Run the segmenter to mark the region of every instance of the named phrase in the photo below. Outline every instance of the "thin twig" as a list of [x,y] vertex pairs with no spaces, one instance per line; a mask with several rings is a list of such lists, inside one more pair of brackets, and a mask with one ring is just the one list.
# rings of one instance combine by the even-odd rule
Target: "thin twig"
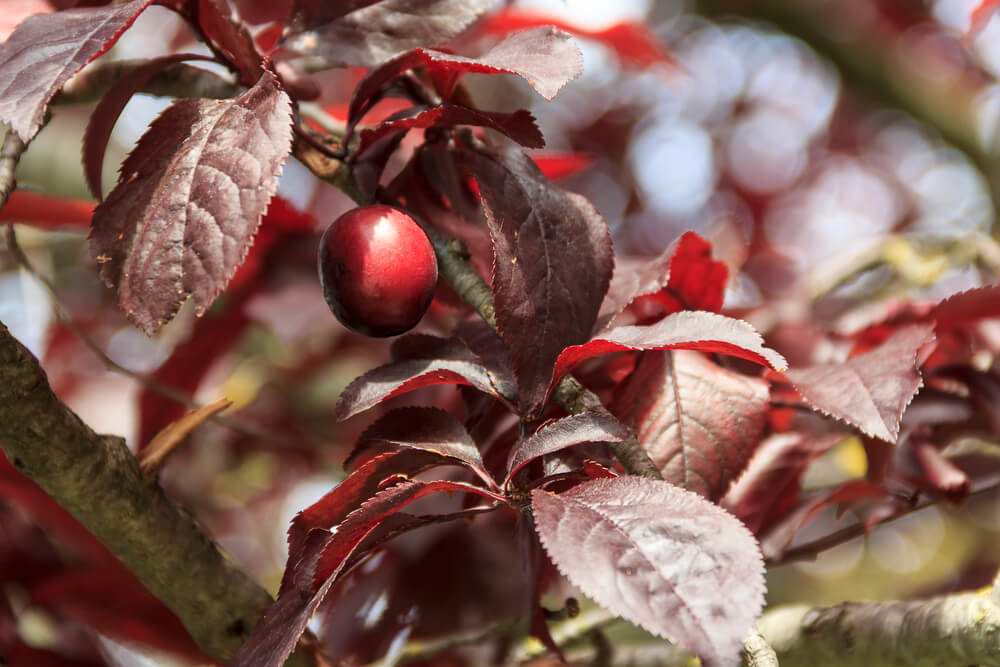
[[[783,565],[798,561],[812,559],[820,553],[868,533],[871,529],[860,521],[825,536],[785,551],[779,558],[766,560],[768,566]],[[880,521],[877,525],[880,526],[895,521],[915,512],[937,504],[937,499],[925,498],[921,501],[905,507],[902,511]],[[968,494],[969,498],[1000,489],[1000,476],[993,476],[982,482]]]

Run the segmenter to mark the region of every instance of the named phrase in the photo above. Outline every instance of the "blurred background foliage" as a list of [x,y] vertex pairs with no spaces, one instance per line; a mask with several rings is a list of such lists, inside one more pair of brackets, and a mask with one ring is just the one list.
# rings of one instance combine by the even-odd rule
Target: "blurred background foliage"
[[[644,24],[662,42],[676,64],[636,64],[597,40],[582,39],[585,73],[546,104],[519,81],[467,80],[484,108],[532,108],[551,150],[589,155],[589,167],[565,178],[561,184],[588,197],[607,218],[619,254],[656,256],[686,229],[703,234],[732,271],[725,309],[769,333],[794,364],[794,337],[856,330],[909,300],[935,301],[964,289],[997,282],[1000,254],[994,231],[1000,184],[1000,17],[970,32],[974,0],[618,0],[551,0],[517,5],[591,31],[628,20]],[[191,393],[198,402],[226,396],[236,402],[228,414],[238,430],[209,422],[168,463],[162,479],[169,492],[196,515],[227,552],[274,591],[285,562],[285,531],[292,514],[313,501],[344,475],[340,463],[373,413],[338,425],[332,417],[336,397],[354,377],[387,359],[387,342],[363,339],[342,329],[328,313],[314,274],[315,235],[282,240],[265,275],[265,285],[244,304],[251,324],[208,362]],[[930,507],[803,562],[771,568],[769,604],[896,598],[986,585],[1000,562],[1000,494],[973,496],[962,508]],[[18,269],[9,252],[0,251],[0,319],[42,359],[57,392],[96,430],[123,434],[134,448],[139,437],[138,404],[143,385],[109,367],[55,317],[53,298],[36,279]],[[19,241],[38,270],[52,278],[60,303],[88,338],[119,364],[138,373],[153,373],[200,325],[213,337],[227,337],[227,295],[199,322],[188,308],[152,340],[128,324],[91,267],[84,231],[44,231],[18,226]],[[351,598],[352,618],[388,642],[417,622],[417,602],[387,599],[393,583],[428,576],[425,594],[460,601],[470,588],[516,581],[518,573],[436,589],[456,569],[497,573],[517,558],[498,538],[511,528],[502,524],[473,542],[460,530],[436,529],[393,545],[380,558],[395,564],[376,580],[344,582],[334,599]],[[77,154],[90,106],[60,106],[21,162],[18,183],[76,199],[88,197]],[[163,9],[148,9],[107,58],[138,58],[197,48],[187,30]],[[353,204],[340,193],[289,161],[279,194],[315,218],[316,233]],[[168,100],[139,95],[119,121],[105,164],[105,192],[115,180],[117,165]],[[865,474],[865,451],[851,438],[814,464],[806,483],[814,489]],[[317,74],[326,96],[316,103],[337,115],[361,73],[341,70]],[[437,303],[421,327],[428,333],[448,332],[455,313],[446,303]],[[460,394],[453,387],[425,389],[405,400],[459,406]],[[844,524],[831,510],[798,538],[807,542]],[[0,498],[2,523],[31,520]],[[454,616],[418,622],[427,634],[448,629]],[[34,619],[19,629],[40,641]],[[389,609],[397,630],[385,634]],[[486,618],[462,607],[472,623]],[[10,605],[16,606],[16,591],[5,590]]]

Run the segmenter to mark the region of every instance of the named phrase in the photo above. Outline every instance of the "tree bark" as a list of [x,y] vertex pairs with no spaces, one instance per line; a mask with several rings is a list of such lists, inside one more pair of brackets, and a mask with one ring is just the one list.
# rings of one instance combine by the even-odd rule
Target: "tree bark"
[[269,594],[229,560],[193,521],[165,496],[154,477],[145,477],[121,437],[96,434],[54,394],[38,361],[0,322],[0,447],[18,470],[30,477],[104,543],[139,579],[180,618],[198,644],[208,653],[226,660],[244,642],[258,617],[271,602]]

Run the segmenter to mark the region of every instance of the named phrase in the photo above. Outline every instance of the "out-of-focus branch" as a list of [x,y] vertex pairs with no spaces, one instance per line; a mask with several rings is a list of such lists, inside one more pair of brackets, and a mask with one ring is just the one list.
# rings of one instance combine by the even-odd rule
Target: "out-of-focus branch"
[[[152,79],[140,92],[155,96],[184,98],[195,97],[214,99],[226,99],[236,96],[244,90],[241,86],[205,69],[181,63],[168,68]],[[143,60],[122,60],[98,64],[74,77],[53,99],[52,104],[59,105],[82,104],[96,102],[121,78],[137,67],[149,61]]]
[[765,613],[758,624],[761,632],[775,649],[783,667],[822,665],[832,667],[867,667],[871,665],[892,665],[896,667],[936,667],[942,665],[1000,664],[1000,605],[986,593],[964,593],[922,600],[873,603],[848,603],[826,608],[814,608],[804,605],[781,607]]

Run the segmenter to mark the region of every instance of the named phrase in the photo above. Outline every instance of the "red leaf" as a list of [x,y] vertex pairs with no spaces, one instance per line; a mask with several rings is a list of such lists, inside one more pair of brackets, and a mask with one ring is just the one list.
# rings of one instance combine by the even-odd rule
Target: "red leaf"
[[519,441],[510,452],[507,464],[507,476],[505,481],[506,485],[518,470],[532,460],[553,452],[572,446],[589,442],[620,442],[630,438],[631,432],[613,416],[594,413],[582,413],[554,421],[545,425],[532,435]]
[[991,285],[960,292],[953,295],[933,307],[927,315],[936,321],[936,328],[938,332],[942,332],[966,328],[971,324],[981,319],[994,318],[1000,317],[1000,285]]
[[199,663],[212,662],[211,658],[199,649],[181,622],[168,608],[132,577],[125,577],[116,569],[84,567],[66,571],[46,580],[28,591],[31,605],[53,611],[77,621],[119,642],[136,644],[173,653]]
[[119,183],[95,212],[90,246],[106,284],[117,288],[119,305],[134,323],[150,334],[172,318],[188,295],[193,295],[198,312],[204,312],[232,276],[249,249],[261,217],[277,185],[277,177],[291,145],[290,100],[267,71],[252,89],[232,100],[185,99],[174,103],[154,122],[122,166]]
[[356,65],[375,66],[415,47],[440,45],[465,29],[492,7],[497,0],[384,0],[345,15],[333,22],[314,30],[291,35],[285,45],[301,53],[319,57],[333,66]]
[[764,346],[760,335],[746,322],[717,314],[699,311],[682,311],[668,316],[652,325],[615,327],[586,343],[566,348],[558,358],[553,379],[557,381],[579,363],[587,359],[614,352],[636,350],[683,349],[725,354],[742,358],[778,370],[785,369],[785,362],[782,356],[773,350]]
[[897,440],[902,413],[923,383],[917,365],[917,356],[919,349],[934,342],[933,325],[911,325],[896,332],[884,343],[870,352],[852,358],[841,364],[826,364],[800,369],[790,369],[784,374],[810,405],[821,412],[857,427],[864,433],[891,443]]
[[576,174],[589,168],[593,161],[592,156],[582,153],[563,153],[552,151],[547,151],[530,154],[532,159],[544,175],[551,180],[559,180]]
[[212,60],[209,57],[197,54],[176,54],[155,58],[131,70],[115,83],[101,99],[92,112],[83,136],[82,153],[85,176],[90,191],[96,199],[102,200],[101,179],[106,148],[116,122],[127,104],[135,93],[139,92],[145,85],[160,73],[172,65],[189,60]]
[[349,463],[359,452],[372,445],[387,444],[428,451],[466,464],[489,486],[496,487],[495,481],[485,469],[479,450],[461,422],[446,411],[438,408],[412,406],[393,410],[382,416],[362,433],[353,451],[345,463]]
[[519,405],[524,414],[534,414],[544,401],[553,378],[553,364],[565,347],[587,341],[610,280],[614,263],[608,226],[587,199],[553,186],[526,155],[518,151],[471,152],[462,150],[455,155],[459,165],[470,170],[476,179],[494,244],[493,291],[498,331],[510,350],[519,388]]
[[280,667],[294,648],[308,621],[348,562],[353,562],[359,547],[383,523],[408,504],[430,493],[464,491],[493,497],[482,489],[457,482],[437,481],[433,482],[405,481],[379,492],[344,519],[333,533],[319,529],[310,529],[303,542],[302,557],[290,572],[286,568],[285,579],[291,587],[283,590],[255,626],[249,638],[229,663],[232,667]]
[[382,454],[365,463],[315,503],[297,514],[293,519],[288,531],[289,556],[280,589],[282,593],[291,586],[293,572],[297,563],[302,559],[309,533],[317,529],[326,529],[340,524],[347,516],[364,502],[375,495],[384,481],[394,475],[413,476],[431,467],[452,462],[440,455],[423,450],[411,449]]
[[9,221],[28,224],[45,229],[78,228],[89,227],[94,208],[97,203],[83,200],[68,199],[34,191],[17,188],[11,193],[7,202],[0,211],[0,221]]
[[675,352],[657,352],[644,355],[618,395],[615,412],[626,424],[635,428],[639,440],[666,480],[713,500],[719,499],[745,468],[765,427],[769,396],[768,385],[765,381],[723,369],[699,353],[680,350]]
[[844,439],[841,434],[809,435],[798,433],[777,434],[762,442],[754,453],[742,475],[732,484],[720,502],[722,506],[732,512],[755,534],[760,534],[788,513],[798,501],[801,490],[802,477],[811,462]]
[[970,17],[970,27],[965,40],[972,40],[983,31],[1000,4],[1000,0],[982,0],[973,10]]
[[563,574],[581,590],[607,609],[659,636],[664,637],[696,653],[706,666],[737,664],[742,641],[763,607],[765,586],[761,556],[754,538],[737,519],[699,496],[664,482],[631,476],[588,481],[558,495],[538,489],[532,493],[535,523],[544,547]]
[[507,390],[503,385],[495,381],[488,369],[475,359],[451,359],[417,359],[388,364],[374,369],[355,379],[344,391],[338,400],[335,415],[338,420],[345,420],[388,399],[422,387],[444,384],[469,385],[509,403],[510,398],[503,393]]
[[600,42],[616,52],[623,62],[633,66],[644,66],[660,63],[674,64],[674,60],[663,46],[660,39],[646,26],[640,23],[630,22],[617,23],[600,30],[587,30],[553,16],[508,7],[492,15],[479,26],[480,30],[492,34],[507,34],[516,30],[545,25],[552,25],[577,35]]
[[420,112],[415,117],[384,122],[375,128],[363,130],[361,134],[361,142],[356,154],[361,155],[373,144],[381,138],[389,134],[410,129],[437,127],[448,128],[458,125],[467,125],[492,128],[528,148],[541,148],[546,144],[532,114],[522,109],[513,113],[487,112],[453,104],[446,104]]
[[108,50],[152,0],[133,0],[129,2],[103,7],[72,9],[55,13],[34,15],[24,20],[0,46],[0,122],[7,122],[23,141],[30,141],[42,125],[47,104],[66,82],[85,65]]
[[641,263],[633,261],[628,263],[620,260],[601,308],[594,332],[603,329],[630,305],[644,307],[653,304],[659,312],[656,320],[679,310],[701,310],[717,312],[722,308],[729,269],[723,262],[712,259],[710,243],[694,232],[688,230],[655,259]]

